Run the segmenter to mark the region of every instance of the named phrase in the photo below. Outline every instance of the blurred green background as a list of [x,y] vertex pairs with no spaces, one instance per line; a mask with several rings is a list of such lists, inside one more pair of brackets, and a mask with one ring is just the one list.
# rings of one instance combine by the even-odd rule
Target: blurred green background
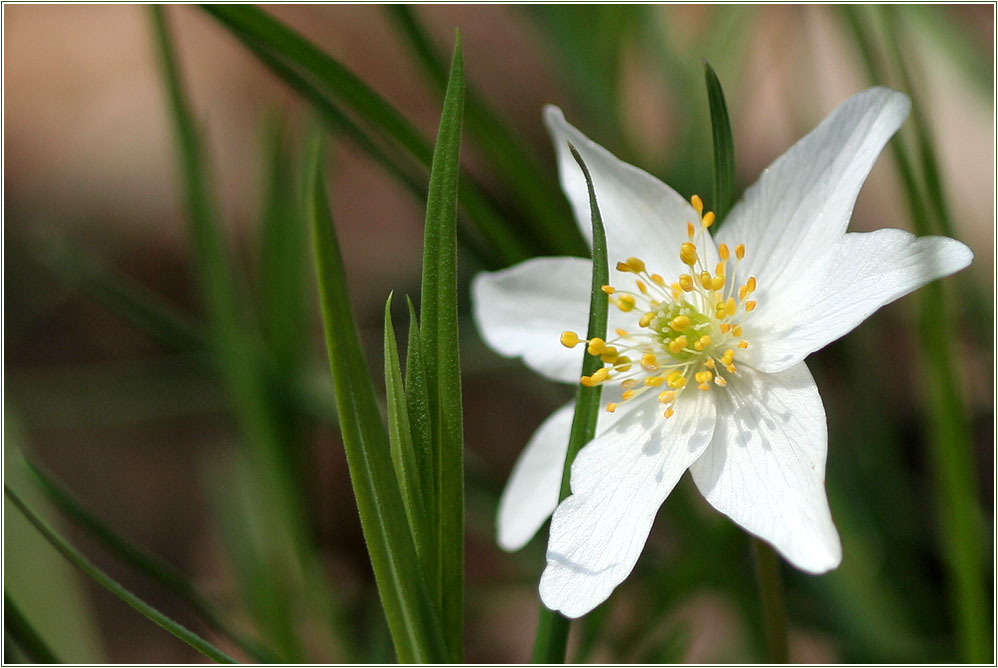
[[[144,599],[242,659],[248,656],[181,595],[130,568],[79,522],[60,512],[24,468],[20,452],[44,467],[105,524],[178,570],[229,626],[284,661],[379,661],[391,658],[338,436],[298,193],[302,140],[316,109],[250,52],[217,17],[193,6],[168,7],[181,73],[198,119],[238,292],[244,299],[276,433],[269,455],[249,452],[241,419],[204,343],[203,274],[189,245],[170,116],[146,7],[4,5],[4,481],[28,498],[86,554]],[[785,568],[793,662],[950,662],[967,657],[966,587],[977,588],[987,616],[993,596],[993,326],[994,209],[993,6],[896,6],[886,10],[824,6],[437,6],[400,11],[373,6],[269,6],[264,8],[357,74],[432,140],[443,94],[419,62],[413,40],[420,35],[443,63],[459,26],[470,87],[462,157],[486,204],[519,245],[507,250],[464,216],[460,299],[467,314],[467,281],[475,272],[536,254],[582,252],[568,210],[557,191],[553,154],[539,117],[543,103],[560,104],[570,122],[619,155],[654,172],[683,194],[711,194],[711,142],[701,59],[708,58],[725,87],[736,147],[739,190],[849,95],[877,83],[912,93],[922,124],[910,118],[900,134],[920,175],[928,144],[941,178],[922,181],[924,225],[967,242],[977,257],[968,271],[942,282],[940,303],[911,296],[882,310],[851,335],[809,358],[829,420],[828,493],[845,552],[841,568],[817,579]],[[764,649],[747,537],[705,504],[685,478],[662,510],[634,575],[587,620],[573,627],[570,661],[758,661]],[[524,662],[532,643],[544,539],[512,556],[493,544],[495,503],[516,456],[537,425],[571,393],[484,349],[469,318],[461,323],[467,465],[467,661]],[[424,174],[399,146],[372,132],[388,161],[376,159],[325,110],[330,198],[357,313],[373,369],[381,368],[381,317],[388,292],[418,296],[422,231]],[[184,662],[200,657],[62,562],[5,499],[4,592],[61,658],[73,662]],[[893,149],[886,150],[860,195],[850,229],[918,228]],[[977,543],[961,599],[946,544],[953,502],[965,510]],[[950,351],[954,390],[947,395],[922,349],[935,336]],[[954,471],[966,497],[947,500],[943,471]],[[276,457],[288,477],[268,476],[265,457]],[[23,657],[5,634],[4,661]],[[990,634],[991,617],[971,623]]]

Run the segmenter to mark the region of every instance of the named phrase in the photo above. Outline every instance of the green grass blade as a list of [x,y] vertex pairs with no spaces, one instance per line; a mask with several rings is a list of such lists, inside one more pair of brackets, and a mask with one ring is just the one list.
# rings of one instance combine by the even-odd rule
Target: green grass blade
[[[283,24],[256,7],[241,5],[216,5],[203,5],[205,10],[226,27],[256,54],[267,53],[273,58],[263,60],[268,66],[276,59],[286,67],[274,70],[279,76],[290,72],[295,74],[299,85],[306,85],[311,89],[307,99],[323,98],[340,101],[374,128],[406,151],[417,164],[426,169],[432,161],[433,147],[405,117],[382,97],[336,60]],[[470,179],[461,185],[461,205],[482,236],[489,244],[501,264],[511,264],[530,257],[535,252],[502,216],[497,209]]]
[[436,465],[438,561],[442,624],[446,630],[449,660],[461,662],[463,624],[464,532],[463,426],[458,342],[456,225],[460,150],[465,82],[459,38],[455,44],[453,60],[443,107],[431,171],[426,213],[421,297],[420,330],[433,442],[433,458]]
[[26,459],[27,468],[53,505],[68,516],[76,526],[84,529],[94,537],[110,552],[135,569],[179,596],[198,614],[211,629],[229,639],[257,661],[272,662],[276,659],[269,651],[243,636],[228,625],[214,606],[191,585],[189,579],[169,564],[139,547],[113,530],[89,510],[53,476],[43,468]]
[[[53,664],[62,663],[45,641],[34,628],[5,590],[4,595],[4,633],[12,638],[16,646],[34,663]],[[5,651],[4,663],[13,662],[11,656],[7,656]]]
[[712,207],[716,217],[716,226],[720,226],[734,202],[735,160],[733,137],[723,90],[719,80],[711,65],[705,60],[703,64],[709,104],[712,131],[714,164],[714,186]]
[[433,565],[428,561],[427,546],[432,536],[428,526],[425,498],[421,488],[421,472],[418,463],[411,430],[408,405],[405,394],[397,343],[391,317],[392,296],[388,297],[385,308],[384,351],[388,422],[388,432],[392,459],[417,553],[425,573]]
[[[535,155],[527,150],[521,141],[497,115],[493,113],[482,97],[469,85],[466,91],[465,124],[492,166],[508,185],[511,196],[529,217],[531,232],[547,253],[559,255],[586,255],[587,249],[566,203],[551,172],[541,167]],[[405,39],[425,75],[440,92],[444,91],[447,80],[447,66],[445,60],[439,56],[410,6],[401,4],[386,5],[386,10]]]
[[[593,261],[592,284],[587,339],[597,337],[605,339],[607,326],[608,300],[601,288],[609,282],[605,233],[595,193],[589,171],[575,147],[570,145],[573,156],[579,165],[585,176],[589,193],[593,234]],[[601,386],[588,387],[578,384],[575,409],[561,483],[560,500],[570,495],[570,477],[571,465],[579,451],[594,438],[600,409]],[[540,614],[532,657],[532,663],[564,663],[569,629],[569,619],[542,606]],[[602,360],[596,355],[583,355],[581,376],[590,376],[603,366]]]
[[35,527],[64,557],[98,584],[168,632],[218,663],[238,663],[233,658],[206,640],[170,618],[133,594],[96,566],[60,535],[25,503],[18,494],[5,485],[4,490],[7,497]]
[[306,190],[307,214],[311,230],[321,309],[331,373],[335,389],[341,432],[361,521],[380,595],[399,660],[404,663],[445,661],[447,657],[443,637],[416,552],[391,459],[390,447],[378,407],[347,291],[345,272],[326,197],[319,147],[316,141],[307,173],[309,181]]
[[[986,630],[988,615],[985,599],[984,550],[977,499],[970,429],[967,411],[956,375],[955,358],[951,339],[938,337],[938,322],[948,320],[949,305],[944,295],[944,285],[936,280],[920,290],[919,329],[921,336],[921,352],[928,380],[923,386],[927,388],[926,402],[930,433],[928,444],[936,478],[939,537],[950,586],[949,591],[962,657],[967,662],[986,662],[992,660]],[[898,137],[889,144],[908,200],[909,213],[918,235],[930,234],[934,231],[930,215],[933,209],[919,184],[910,154]],[[874,82],[884,80],[866,25],[855,6],[847,6],[841,8],[862,52],[867,70]]]

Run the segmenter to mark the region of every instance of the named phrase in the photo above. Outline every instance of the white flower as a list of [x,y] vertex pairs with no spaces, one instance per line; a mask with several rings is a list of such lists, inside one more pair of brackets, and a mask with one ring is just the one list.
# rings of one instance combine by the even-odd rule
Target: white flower
[[[748,531],[771,543],[788,561],[806,572],[823,573],[841,563],[841,547],[824,492],[827,433],[823,405],[803,358],[851,330],[880,307],[935,279],[967,267],[973,255],[962,243],[943,237],[916,237],[898,228],[847,234],[846,229],[858,192],[878,155],[909,113],[908,97],[885,88],[873,88],[851,98],[771,165],[733,208],[715,240],[707,230],[714,219],[696,196],[689,202],[651,175],[619,160],[566,123],[560,109],[548,106],[544,116],[557,150],[561,181],[583,233],[591,238],[589,202],[584,177],[568,151],[571,141],[589,168],[605,226],[611,270],[609,339],[583,342],[590,354],[600,354],[607,366],[581,382],[604,384],[604,405],[595,439],[581,450],[571,469],[571,496],[558,505],[559,484],[572,417],[572,404],[560,408],[538,428],[518,461],[500,503],[497,537],[505,550],[522,547],[554,511],[540,593],[545,605],[570,617],[583,615],[605,600],[633,568],[659,507],[687,468],[705,499]],[[486,342],[503,355],[521,357],[529,367],[554,380],[578,383],[581,358],[573,333],[586,331],[592,262],[566,257],[533,259],[503,271],[477,275],[472,287],[476,322]]]

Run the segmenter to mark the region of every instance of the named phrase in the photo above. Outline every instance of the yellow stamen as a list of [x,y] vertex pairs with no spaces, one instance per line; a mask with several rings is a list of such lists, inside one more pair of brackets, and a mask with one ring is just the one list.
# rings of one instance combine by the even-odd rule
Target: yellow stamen
[[620,328],[616,328],[615,331],[619,337],[625,337],[629,336],[629,334],[626,329]]
[[716,291],[720,290],[724,287],[725,281],[725,277],[720,274],[711,279],[710,286],[711,289]]
[[721,323],[719,327],[721,333],[728,333],[731,329],[732,327],[730,323]]
[[671,418],[674,414],[674,409],[670,406],[664,413],[664,417],[668,419],[669,418]]
[[594,383],[600,383],[606,380],[609,376],[609,370],[604,367],[597,370],[591,377]]
[[692,267],[697,261],[697,255],[696,246],[689,242],[684,242],[681,247],[680,254],[680,258],[683,263]]
[[621,397],[623,401],[627,401],[634,397],[636,393],[635,390],[628,390],[622,393]]
[[726,243],[722,243],[719,247],[719,255],[722,261],[727,261],[730,256],[730,250]]
[[676,397],[675,391],[667,390],[662,392],[658,396],[658,401],[664,404],[672,403]]
[[674,318],[670,323],[670,325],[674,330],[679,331],[683,331],[691,325],[691,321],[689,317],[685,315],[679,315]]
[[723,388],[727,386],[727,382],[724,378],[720,376],[716,376],[714,380],[715,384]]
[[617,262],[616,267],[617,270],[625,273],[630,272],[630,267],[624,262]]
[[754,276],[750,276],[746,283],[749,292],[754,292],[756,289],[756,279]]
[[617,403],[609,403],[606,408],[607,412],[612,413],[614,413],[617,407]]
[[712,278],[710,272],[704,271],[699,274],[700,284],[705,288],[709,290],[712,282]]
[[633,295],[625,294],[619,297],[615,302],[618,309],[624,312],[632,311],[635,307],[635,299]]
[[600,356],[602,361],[608,364],[615,364],[618,358],[618,351],[615,347],[607,346],[603,351]]
[[747,349],[749,345],[747,341],[745,340],[740,340],[738,344],[737,344],[739,348],[743,349]]
[[686,292],[691,292],[694,288],[693,278],[688,274],[682,274],[679,280],[679,284],[682,290]]
[[660,386],[665,382],[665,378],[662,376],[649,376],[645,381],[645,385],[649,387],[656,387]]
[[[630,358],[624,355],[620,355],[616,360],[615,369],[619,371],[624,372],[630,370],[632,361]],[[625,383],[628,381],[624,381]]]
[[694,225],[690,222],[687,222],[687,228],[688,238],[693,239],[695,233],[695,229]]
[[650,278],[652,282],[661,287],[665,286],[665,280],[661,275],[657,274],[651,274]]
[[715,215],[713,211],[709,211],[702,215],[702,225],[705,229],[710,227],[715,221]]
[[755,301],[750,300],[750,301],[745,302],[744,307],[745,311],[748,312],[753,311],[757,304]]
[[736,258],[740,260],[744,258],[745,252],[745,248],[744,244],[737,245],[735,250]]
[[698,215],[702,215],[703,211],[703,204],[702,200],[699,195],[694,194],[691,198],[691,204],[696,211],[697,211]]
[[638,382],[633,379],[627,379],[620,384],[623,390],[628,390],[637,386]]
[[627,265],[632,272],[636,273],[640,273],[645,271],[645,263],[640,259],[636,257],[631,257],[627,259]]
[[742,333],[742,328],[740,325],[736,325],[731,329],[731,333],[736,337],[741,337]]
[[680,375],[669,382],[669,386],[674,389],[680,389],[684,387],[687,383],[687,379],[683,376]]
[[588,345],[587,352],[591,355],[600,355],[606,346],[605,341],[601,338],[595,337],[590,340]]
[[658,369],[658,361],[656,355],[652,353],[647,353],[642,356],[641,361],[642,368],[643,368],[647,371],[653,371]]
[[704,335],[697,340],[694,345],[695,350],[699,351],[703,351],[713,341],[709,335]]
[[608,285],[603,285],[601,288],[602,291],[607,294],[610,295],[614,294],[615,290],[614,286]]
[[572,348],[582,341],[575,332],[569,331],[564,331],[561,335],[560,341],[564,347],[568,348]]
[[685,335],[681,335],[668,343],[668,348],[671,353],[676,354],[680,353],[688,344],[688,340]]
[[639,326],[643,327],[647,327],[656,316],[656,313],[652,312],[648,312],[643,315],[639,321]]

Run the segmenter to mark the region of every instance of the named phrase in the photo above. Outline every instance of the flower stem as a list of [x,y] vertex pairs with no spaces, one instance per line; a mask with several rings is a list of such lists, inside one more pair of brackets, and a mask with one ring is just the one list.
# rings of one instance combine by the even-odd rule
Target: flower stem
[[753,536],[752,543],[757,583],[759,587],[763,618],[765,626],[768,660],[774,663],[786,663],[788,659],[786,615],[783,585],[779,570],[779,559],[772,547]]

